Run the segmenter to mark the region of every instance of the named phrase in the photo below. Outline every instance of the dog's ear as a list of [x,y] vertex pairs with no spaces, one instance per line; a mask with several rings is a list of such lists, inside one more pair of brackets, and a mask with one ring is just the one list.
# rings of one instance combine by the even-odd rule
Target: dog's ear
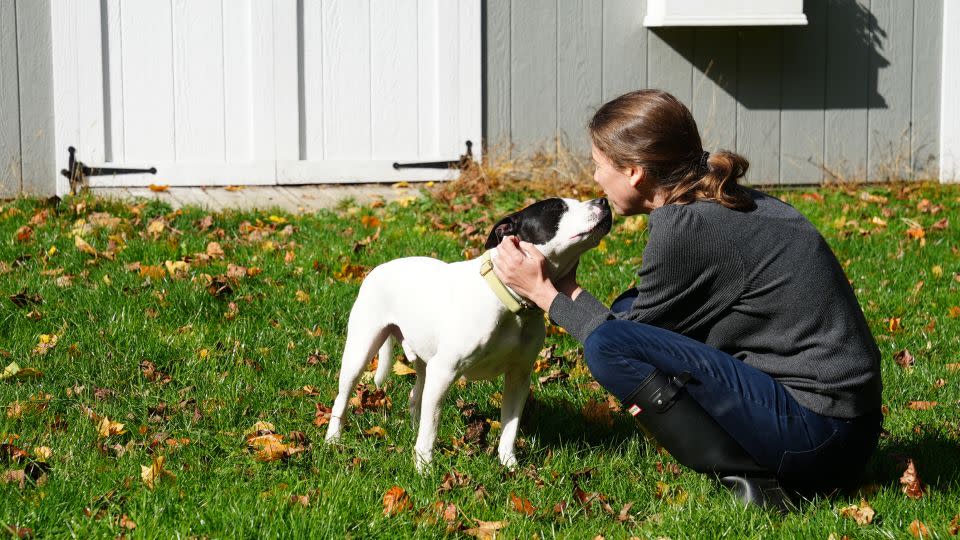
[[514,235],[518,230],[516,216],[516,214],[511,214],[502,219],[494,225],[485,244],[485,249],[490,249],[498,246],[504,236]]

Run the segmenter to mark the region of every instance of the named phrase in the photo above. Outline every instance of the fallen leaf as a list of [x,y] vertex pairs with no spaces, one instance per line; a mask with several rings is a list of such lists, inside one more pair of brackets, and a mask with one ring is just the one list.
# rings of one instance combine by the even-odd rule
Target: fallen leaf
[[412,504],[407,494],[404,489],[398,486],[393,486],[384,493],[383,498],[383,515],[388,516],[392,516],[409,509],[412,508]]
[[440,493],[446,492],[458,487],[469,486],[471,479],[469,475],[460,472],[454,469],[447,473],[443,478],[440,486],[437,491]]
[[912,459],[907,460],[907,467],[900,479],[903,493],[908,497],[914,499],[920,499],[924,494],[925,488],[917,473],[915,465]]
[[915,362],[915,358],[907,349],[903,349],[895,354],[894,359],[895,363],[901,367],[909,371],[911,370]]
[[164,192],[168,190],[170,186],[166,185],[160,185],[151,183],[148,187],[151,191],[156,192]]
[[939,402],[933,401],[911,401],[907,403],[907,408],[913,410],[929,410],[937,406]]
[[930,538],[930,534],[929,531],[923,522],[915,518],[910,524],[909,529],[912,536],[916,538]]
[[402,362],[393,362],[392,370],[395,375],[401,376],[414,375],[416,374],[416,370],[412,368],[407,364]]
[[869,505],[866,500],[861,500],[860,505],[852,505],[842,508],[839,513],[841,517],[846,517],[852,519],[859,525],[871,524],[875,516],[875,510],[871,507]]
[[42,376],[42,372],[32,368],[22,368],[15,362],[13,362],[5,367],[3,371],[0,374],[0,381],[11,379],[17,379],[36,378]]
[[4,530],[15,538],[22,539],[29,539],[33,537],[33,530],[29,528],[24,527],[20,527],[13,525],[5,525],[2,530]]
[[44,355],[51,349],[55,347],[58,341],[58,336],[55,334],[40,334],[38,345],[33,350],[33,354]]
[[86,253],[95,257],[98,255],[97,250],[94,248],[82,238],[79,236],[75,236],[75,245],[81,252]]
[[386,431],[380,426],[374,426],[364,431],[367,436],[378,438],[386,438]]
[[897,317],[898,318],[890,318],[888,321],[888,331],[892,333],[898,331],[902,329],[901,318]]
[[98,434],[100,438],[107,438],[111,436],[120,435],[126,433],[123,423],[112,421],[107,417],[99,417],[97,428]]
[[949,533],[954,536],[958,535],[960,532],[960,514],[956,514],[953,518],[950,523],[948,530]]
[[536,512],[530,500],[521,498],[513,493],[510,493],[510,500],[514,510],[527,516],[531,516]]
[[137,526],[136,522],[135,522],[126,515],[128,514],[122,514],[116,523],[121,527],[130,530],[134,530]]
[[332,412],[331,408],[321,403],[315,403],[315,417],[313,421],[313,424],[318,427],[321,427],[329,423],[331,416]]
[[154,489],[156,483],[160,481],[164,477],[175,478],[175,475],[165,469],[165,463],[166,459],[164,455],[160,455],[155,457],[150,465],[146,466],[141,466],[141,478],[150,490]]
[[467,535],[483,540],[493,540],[496,536],[498,532],[510,523],[506,521],[499,521],[493,522],[478,520],[474,520],[476,526],[471,528],[465,529],[462,532]]

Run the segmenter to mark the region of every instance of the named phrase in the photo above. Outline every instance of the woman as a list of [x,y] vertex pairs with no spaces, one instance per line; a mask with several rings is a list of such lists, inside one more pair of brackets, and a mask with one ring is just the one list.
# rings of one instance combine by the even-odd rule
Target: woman
[[801,214],[781,200],[737,185],[749,163],[733,152],[705,153],[692,113],[672,95],[655,89],[627,93],[601,106],[589,124],[596,180],[620,215],[649,214],[649,234],[636,287],[623,293],[609,309],[577,284],[576,269],[554,283],[544,277],[543,259],[535,247],[512,237],[502,242],[494,269],[503,282],[550,314],[551,319],[583,344],[586,361],[592,373],[678,461],[698,471],[716,473],[742,500],[783,507],[779,485],[796,489],[825,489],[855,482],[876,445],[882,420],[879,351],[844,272],[823,238]]

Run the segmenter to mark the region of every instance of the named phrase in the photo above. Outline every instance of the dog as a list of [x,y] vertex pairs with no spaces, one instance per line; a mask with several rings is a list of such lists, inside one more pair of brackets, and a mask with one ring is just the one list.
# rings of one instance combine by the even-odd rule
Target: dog
[[379,360],[374,381],[381,388],[392,368],[394,340],[399,341],[405,355],[416,371],[416,381],[409,397],[409,412],[416,439],[413,458],[417,469],[422,474],[432,460],[441,405],[450,386],[462,375],[469,380],[493,379],[505,374],[501,412],[502,431],[498,449],[499,462],[512,469],[517,465],[514,449],[519,420],[528,394],[532,368],[545,340],[544,314],[501,283],[492,270],[500,241],[511,234],[536,246],[546,259],[548,278],[566,276],[586,250],[597,246],[612,224],[612,215],[606,198],[583,201],[553,198],[539,201],[498,221],[491,230],[481,257],[451,264],[428,257],[409,257],[392,260],[374,268],[364,279],[349,317],[338,388],[325,440],[329,443],[339,440],[348,399],[367,364],[379,349]]

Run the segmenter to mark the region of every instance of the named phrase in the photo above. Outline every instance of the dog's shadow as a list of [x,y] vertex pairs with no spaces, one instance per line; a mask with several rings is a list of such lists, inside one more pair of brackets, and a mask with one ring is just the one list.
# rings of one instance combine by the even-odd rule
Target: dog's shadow
[[[630,416],[618,413],[591,415],[573,402],[560,398],[537,396],[537,399],[528,401],[524,409],[520,423],[521,434],[534,436],[545,446],[575,445],[585,448],[604,447],[616,447],[630,439],[637,437],[644,439],[643,433]],[[606,407],[604,402],[599,406]]]
[[918,477],[930,490],[937,491],[954,489],[960,482],[960,443],[947,437],[939,431],[925,430],[908,438],[903,438],[890,436],[881,440],[877,450],[868,462],[864,477],[864,483],[885,486],[895,486],[899,489],[901,477],[906,469],[908,460],[912,460]]

